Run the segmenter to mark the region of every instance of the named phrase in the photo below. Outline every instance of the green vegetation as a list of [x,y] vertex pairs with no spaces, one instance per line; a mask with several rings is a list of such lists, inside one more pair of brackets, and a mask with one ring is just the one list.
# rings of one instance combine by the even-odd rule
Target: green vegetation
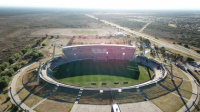
[[154,36],[165,39],[169,40],[174,42],[174,41],[178,43],[180,45],[185,44],[183,45],[187,45],[185,47],[189,48],[188,45],[194,46],[198,48],[200,47],[200,40],[199,35],[200,37],[200,32],[196,30],[191,30],[181,27],[183,26],[172,27],[168,26],[168,23],[160,22],[154,22],[152,23],[145,29],[145,33],[147,33]]
[[[35,60],[39,58],[43,57],[43,53],[42,53],[37,50],[31,50],[31,47],[29,46],[25,47],[20,51],[21,52],[16,53],[10,57],[9,62],[9,63],[7,62],[3,62],[0,66],[0,89],[2,89],[8,86],[9,82],[11,78],[9,77],[12,77],[15,73],[18,70],[22,67],[27,63],[27,59],[28,61],[31,60]],[[23,59],[21,60],[19,62],[19,59]],[[25,61],[22,61],[23,60]]]
[[120,17],[117,13],[116,15],[113,14],[108,16],[102,15],[94,15],[97,17],[101,19],[102,19],[113,22],[114,23],[118,24],[123,27],[127,27],[131,29],[132,30],[140,30],[145,24],[146,26],[146,23],[133,20],[129,20],[131,19],[127,18],[127,15],[120,15]]
[[[83,61],[78,61],[64,64],[54,69],[53,73],[55,78],[62,82],[73,85],[83,86],[92,87],[115,87],[132,85],[136,84],[141,83],[150,79],[153,74],[153,72],[148,68],[144,66],[139,65],[133,61],[132,62],[123,60],[116,60],[100,61],[96,62],[92,60],[85,60]],[[128,82],[128,84],[124,84],[124,82]],[[102,83],[106,83],[107,84],[102,84]],[[119,84],[114,84],[114,83],[118,83]],[[91,83],[96,83],[94,84]]]
[[183,105],[184,107],[185,102],[186,104],[187,102],[186,100],[182,100],[179,96],[174,95],[171,93],[168,94],[163,96],[155,99],[151,100],[155,105],[163,111],[166,112],[173,112],[178,111]]
[[7,68],[8,68],[10,64],[7,62],[3,62],[0,66],[1,71],[3,71]]
[[2,89],[8,86],[10,79],[11,78],[7,76],[4,76],[0,77],[0,89]]
[[195,60],[192,58],[188,57],[187,60],[189,62],[193,62]]

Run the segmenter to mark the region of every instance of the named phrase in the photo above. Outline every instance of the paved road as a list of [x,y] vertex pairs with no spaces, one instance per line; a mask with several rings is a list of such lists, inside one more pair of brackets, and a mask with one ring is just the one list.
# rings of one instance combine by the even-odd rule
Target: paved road
[[25,67],[22,68],[19,73],[18,73],[14,76],[10,86],[11,87],[11,91],[9,91],[9,95],[11,99],[11,102],[16,105],[18,106],[20,103],[20,107],[25,110],[25,109],[28,110],[30,111],[28,112],[36,112],[33,110],[21,101],[21,100],[18,95],[16,91],[16,83],[18,79],[18,78],[21,74],[22,73],[23,73],[25,69],[29,66],[33,64],[34,63],[31,63],[29,64]]
[[148,25],[152,23],[152,21],[148,22],[144,27],[143,26],[139,32],[142,32]]
[[[185,48],[184,47],[171,44],[164,42],[160,40],[156,39],[151,36],[150,36],[137,32],[125,27],[121,27],[120,25],[104,20],[100,20],[102,22],[106,24],[108,24],[112,26],[116,26],[115,27],[123,30],[136,35],[140,36],[144,38],[146,38],[157,43],[158,43],[163,46],[167,48],[169,48],[182,52],[186,54],[191,55],[195,57],[200,58],[200,54],[197,53],[189,49]],[[85,15],[87,16],[94,19],[99,20],[98,18],[95,17],[95,16],[88,14]]]

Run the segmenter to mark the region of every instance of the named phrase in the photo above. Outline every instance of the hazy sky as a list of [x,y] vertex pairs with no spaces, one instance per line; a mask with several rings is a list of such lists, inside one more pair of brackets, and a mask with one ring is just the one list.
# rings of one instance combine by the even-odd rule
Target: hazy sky
[[0,7],[3,6],[28,7],[51,7],[70,8],[80,8],[99,9],[153,9],[151,10],[158,9],[174,9],[193,10],[197,9],[200,10],[200,0],[0,0]]

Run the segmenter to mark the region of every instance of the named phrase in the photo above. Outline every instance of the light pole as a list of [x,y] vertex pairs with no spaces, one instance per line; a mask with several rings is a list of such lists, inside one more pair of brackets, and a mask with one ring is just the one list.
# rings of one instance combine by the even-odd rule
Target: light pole
[[40,60],[38,70],[37,79],[36,86],[40,85],[39,84],[40,75],[39,77],[41,66],[41,62]]
[[143,44],[143,54],[145,57],[145,43],[143,42],[142,46]]
[[173,80],[173,69],[172,66],[173,68],[172,64],[172,60],[170,60],[171,70],[171,80]]
[[54,42],[53,46],[53,50],[52,59],[53,61],[55,54],[55,48],[56,44]]

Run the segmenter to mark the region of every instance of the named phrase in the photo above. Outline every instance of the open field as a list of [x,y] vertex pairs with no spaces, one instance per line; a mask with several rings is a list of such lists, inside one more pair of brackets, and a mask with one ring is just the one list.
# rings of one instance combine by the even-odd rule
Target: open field
[[33,31],[29,33],[29,36],[33,37],[36,36],[45,36],[46,34],[55,36],[59,35],[60,36],[97,36],[95,35],[101,36],[105,36],[116,35],[114,34],[118,31],[116,30],[111,28],[105,27],[101,27],[103,28],[96,28],[92,29],[86,28],[75,28],[77,29],[73,28],[44,28],[35,30],[31,30]]
[[[24,47],[28,45],[34,45],[41,37],[45,37],[47,33],[47,35],[55,35],[53,36],[62,35],[79,35],[81,34],[78,34],[72,33],[72,30],[89,29],[97,29],[97,34],[92,34],[95,35],[110,35],[109,31],[114,32],[112,31],[117,32],[113,29],[109,30],[108,28],[110,28],[101,23],[86,16],[85,16],[83,12],[79,10],[75,11],[61,10],[57,11],[57,10],[33,9],[22,9],[14,8],[10,10],[9,8],[1,8],[0,11],[0,44],[0,63],[4,62],[2,61],[7,61],[11,55],[19,51]],[[103,33],[107,30],[103,30],[107,28],[108,30],[107,33]],[[69,28],[70,30],[65,30]],[[82,34],[81,35],[85,35],[85,34],[86,33]],[[12,12],[14,11],[15,13]],[[113,34],[115,33],[110,33]]]
[[92,60],[85,60],[83,61],[78,61],[64,64],[54,69],[53,73],[55,78],[62,82],[72,85],[82,86],[91,87],[116,87],[132,85],[144,82],[150,79],[153,74],[153,72],[148,68],[144,66],[139,65],[133,61],[112,60],[102,61],[98,61],[96,62]]
[[95,30],[92,31],[88,30],[73,30],[72,33],[79,34],[86,34],[84,33],[89,34],[97,34],[97,31]]

